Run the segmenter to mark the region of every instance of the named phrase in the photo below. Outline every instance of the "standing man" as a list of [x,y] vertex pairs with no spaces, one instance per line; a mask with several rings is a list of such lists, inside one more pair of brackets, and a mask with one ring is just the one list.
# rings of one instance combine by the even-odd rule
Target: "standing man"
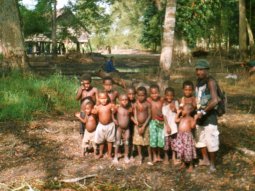
[[[196,64],[196,72],[197,78],[196,93],[197,105],[199,118],[197,129],[197,140],[196,147],[200,149],[202,154],[203,159],[198,164],[203,165],[210,166],[210,171],[216,171],[215,165],[216,153],[219,149],[219,133],[217,123],[217,113],[215,109],[218,103],[219,99],[217,93],[217,87],[215,79],[209,76],[209,64],[207,60],[198,60]],[[209,152],[209,157],[207,156]]]

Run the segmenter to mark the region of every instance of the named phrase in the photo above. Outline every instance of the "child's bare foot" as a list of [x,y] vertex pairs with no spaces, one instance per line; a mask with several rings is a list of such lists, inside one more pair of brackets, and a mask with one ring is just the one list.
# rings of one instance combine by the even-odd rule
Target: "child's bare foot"
[[181,163],[181,166],[178,168],[181,170],[185,168],[185,163]]
[[216,172],[216,169],[214,165],[210,165],[210,170],[209,168],[210,172]]
[[174,166],[176,166],[182,163],[181,162],[180,160],[174,160],[173,163]]
[[162,162],[163,160],[159,157],[155,160],[157,160],[157,162]]
[[126,164],[130,162],[129,158],[127,156],[126,158],[125,156],[124,161]]
[[106,159],[112,160],[112,156],[107,154],[106,157]]
[[103,154],[100,154],[95,157],[97,159],[103,158]]
[[193,166],[191,164],[187,170],[188,174],[189,173],[193,172]]
[[138,163],[140,166],[143,162],[143,158],[142,157],[138,157]]
[[167,164],[165,165],[169,164],[169,160],[166,160],[166,158],[163,162],[163,164]]
[[199,160],[199,166],[209,166],[210,164],[211,163],[207,160]]
[[115,156],[112,162],[115,164],[118,164],[118,158],[116,157]]

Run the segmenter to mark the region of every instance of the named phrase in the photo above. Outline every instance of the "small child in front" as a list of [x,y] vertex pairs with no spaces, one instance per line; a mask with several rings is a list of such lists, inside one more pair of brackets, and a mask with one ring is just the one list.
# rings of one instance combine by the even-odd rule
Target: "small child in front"
[[129,158],[128,157],[129,153],[129,149],[130,129],[129,128],[130,124],[132,111],[132,107],[129,104],[128,98],[126,94],[121,94],[119,97],[119,105],[116,110],[116,119],[114,116],[114,121],[116,126],[117,126],[116,138],[115,147],[115,156],[113,161],[114,163],[118,163],[118,153],[121,142],[122,135],[124,135],[124,148],[125,152],[124,157],[124,162],[127,163],[129,162]]
[[[85,113],[82,112],[82,105],[85,100],[86,99],[88,98],[93,100],[93,101],[95,104],[97,99],[98,93],[98,92],[97,88],[93,87],[91,84],[91,76],[87,74],[85,74],[81,76],[80,82],[81,84],[77,91],[76,96],[76,100],[80,100],[81,106],[81,118],[85,118]],[[82,137],[84,135],[85,127],[83,123],[81,123],[80,128],[80,133]]]
[[161,157],[160,156],[160,152],[164,147],[164,119],[162,113],[162,109],[164,101],[164,99],[160,97],[159,86],[157,85],[153,85],[151,86],[150,87],[150,96],[148,99],[149,103],[151,104],[151,108],[152,118],[149,125],[150,143],[150,145],[152,152],[153,161],[154,163],[162,161]]
[[94,113],[98,115],[98,121],[99,121],[96,129],[95,138],[95,142],[100,145],[99,146],[99,154],[96,158],[102,158],[103,156],[104,144],[105,140],[107,142],[108,150],[108,158],[112,160],[112,152],[113,142],[115,142],[115,125],[113,121],[113,114],[115,105],[110,102],[108,97],[107,92],[100,92],[98,97],[99,101],[99,105],[96,105],[94,109]]
[[162,109],[162,113],[164,117],[164,134],[165,138],[164,155],[164,164],[169,164],[168,152],[171,148],[172,152],[172,156],[173,164],[175,165],[177,164],[176,155],[176,150],[175,146],[177,134],[177,124],[175,123],[175,119],[177,111],[177,110],[179,107],[178,101],[174,99],[175,93],[174,89],[170,87],[169,87],[165,89],[165,103]]
[[194,84],[190,81],[185,81],[183,84],[183,94],[184,96],[180,99],[179,103],[180,101],[180,108],[181,108],[186,104],[191,104],[193,106],[194,110],[197,108],[197,105],[195,96],[193,95],[194,89]]
[[175,121],[177,122],[175,123],[179,123],[178,131],[176,143],[177,156],[182,160],[182,164],[181,168],[185,168],[185,165],[188,166],[188,172],[190,172],[193,170],[193,166],[192,161],[196,158],[196,154],[195,143],[191,130],[195,128],[198,117],[196,114],[194,118],[190,116],[194,109],[192,105],[190,104],[185,104],[183,107],[182,111],[178,110]]
[[85,124],[85,131],[82,143],[82,154],[83,156],[87,155],[92,148],[93,148],[94,154],[95,157],[96,155],[96,151],[95,136],[95,132],[97,124],[96,116],[93,113],[92,115],[92,110],[94,106],[94,104],[92,101],[86,100],[84,104],[85,104],[84,111],[82,111],[86,114],[84,119],[81,115],[80,112],[78,112],[74,115],[84,124]]
[[103,84],[104,90],[107,94],[110,99],[111,103],[114,103],[115,105],[116,101],[116,100],[118,96],[118,92],[115,90],[113,90],[113,79],[110,77],[106,77],[104,78],[103,79]]
[[137,90],[137,100],[134,107],[134,122],[135,126],[134,129],[133,144],[137,146],[139,158],[139,163],[142,164],[143,160],[142,151],[142,147],[146,147],[148,149],[149,159],[151,164],[151,152],[149,146],[149,130],[148,126],[151,116],[151,107],[150,103],[146,100],[147,98],[147,92],[146,88],[141,86]]

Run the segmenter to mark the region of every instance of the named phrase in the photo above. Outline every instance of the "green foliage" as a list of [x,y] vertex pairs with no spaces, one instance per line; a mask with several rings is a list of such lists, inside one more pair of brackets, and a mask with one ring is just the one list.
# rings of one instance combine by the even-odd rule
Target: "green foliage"
[[0,53],[0,61],[4,60],[3,59],[3,55],[4,54]]
[[30,10],[25,7],[26,6],[21,5],[19,6],[21,15],[21,19],[23,24],[23,29],[25,37],[35,34],[39,34],[40,33],[50,36],[51,32],[51,6],[44,0],[45,1],[41,1],[43,0],[39,1],[34,10]]
[[38,116],[49,113],[55,112],[60,113],[64,113],[78,108],[77,102],[74,100],[74,96],[77,86],[77,79],[68,79],[60,74],[56,74],[51,76],[47,78],[43,78],[35,75],[23,75],[18,71],[14,71],[7,76],[1,78],[0,89],[0,121],[11,120],[30,120]]
[[155,51],[156,51],[157,47],[161,45],[161,40],[163,29],[162,27],[164,18],[164,11],[159,11],[153,2],[152,2],[148,4],[147,8],[144,13],[143,22],[143,27],[142,34],[140,40],[141,43],[147,48],[149,48]]

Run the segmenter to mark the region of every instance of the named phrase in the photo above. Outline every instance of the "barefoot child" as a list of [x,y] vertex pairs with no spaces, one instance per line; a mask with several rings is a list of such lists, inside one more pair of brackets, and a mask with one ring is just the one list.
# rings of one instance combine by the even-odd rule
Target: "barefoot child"
[[95,140],[96,144],[99,144],[99,154],[97,158],[102,158],[103,156],[104,144],[105,140],[107,142],[108,152],[108,158],[111,159],[112,157],[112,150],[113,142],[115,142],[115,125],[113,121],[113,118],[114,104],[110,103],[106,92],[100,92],[98,97],[99,101],[99,105],[95,106],[94,113],[98,115],[98,121],[99,121],[97,126],[95,136]]
[[195,115],[195,118],[191,117],[191,114],[194,110],[192,105],[190,104],[185,104],[182,111],[178,110],[175,121],[177,122],[175,123],[179,123],[179,127],[177,136],[176,147],[177,151],[177,155],[182,161],[182,168],[186,167],[184,165],[188,166],[188,172],[190,172],[193,170],[193,166],[192,162],[196,157],[195,141],[191,132],[192,129],[195,128],[198,117],[199,116]]
[[134,122],[135,126],[134,129],[133,144],[137,146],[138,150],[139,159],[139,163],[142,164],[143,160],[142,151],[142,147],[146,147],[148,149],[149,159],[151,164],[151,154],[149,146],[149,130],[148,126],[151,116],[151,107],[150,103],[146,100],[147,96],[147,92],[145,87],[139,87],[137,90],[137,100],[134,107]]
[[86,115],[85,114],[85,118],[81,117],[80,111],[79,113],[78,111],[75,115],[84,125],[85,123],[85,132],[82,143],[82,155],[84,156],[88,154],[91,149],[93,149],[94,153],[94,156],[96,156],[96,145],[94,139],[95,141],[95,132],[97,124],[96,116],[93,113],[92,115],[92,110],[94,106],[94,104],[92,101],[86,100],[85,103],[86,101],[85,107],[83,111]]
[[169,164],[168,152],[171,148],[172,152],[172,156],[173,164],[175,165],[177,164],[176,155],[176,150],[175,146],[177,134],[177,125],[175,122],[176,113],[179,106],[178,105],[178,101],[176,100],[174,100],[175,93],[173,88],[169,87],[165,89],[165,104],[162,109],[162,111],[164,118],[164,134],[165,138],[164,155],[164,162],[165,164]]
[[184,96],[180,99],[179,104],[180,102],[180,108],[181,108],[186,104],[191,104],[193,106],[194,110],[195,110],[197,106],[196,99],[193,94],[194,88],[194,84],[190,81],[185,81],[183,84],[183,92]]
[[113,87],[113,81],[111,77],[106,77],[103,79],[103,83],[104,91],[108,93],[107,94],[110,99],[111,103],[115,103],[114,104],[116,103],[117,96],[118,98],[118,93],[117,91],[112,89]]
[[[135,97],[136,95],[136,91],[134,87],[131,86],[127,88],[127,92],[126,92],[128,97],[129,105],[131,106],[132,110],[132,112],[134,112],[134,106],[136,101]],[[130,123],[130,144],[131,142],[130,147],[130,158],[131,160],[135,159],[132,157],[134,157],[134,153],[133,153],[135,149],[133,143],[132,145],[133,141],[134,129],[134,124],[132,120]],[[133,115],[133,113],[131,114]]]
[[121,94],[119,97],[119,101],[120,105],[117,107],[116,112],[116,119],[114,116],[114,120],[116,127],[117,125],[116,139],[115,146],[116,144],[115,151],[115,156],[113,161],[114,163],[118,163],[118,157],[119,147],[121,143],[121,140],[123,134],[124,136],[124,148],[125,152],[124,157],[124,162],[127,163],[129,162],[129,157],[128,159],[129,151],[129,147],[130,131],[129,126],[130,128],[130,123],[131,119],[132,109],[129,104],[127,95],[125,94]]
[[154,163],[162,161],[161,157],[160,156],[160,152],[164,147],[164,119],[162,113],[162,109],[164,101],[164,99],[160,97],[159,86],[157,85],[152,85],[150,88],[150,98],[148,98],[149,103],[150,101],[151,107],[152,118],[149,125],[150,141],[150,145],[152,152],[153,161]]
[[[85,74],[81,76],[80,84],[81,82],[81,84],[77,91],[76,98],[76,100],[80,100],[81,104],[81,108],[84,100],[88,98],[92,98],[93,102],[96,103],[98,91],[97,88],[93,87],[91,84],[91,76],[87,74]],[[85,127],[83,123],[81,123],[80,128],[80,133],[83,138]],[[84,118],[85,116],[85,115],[81,110],[81,118]]]

